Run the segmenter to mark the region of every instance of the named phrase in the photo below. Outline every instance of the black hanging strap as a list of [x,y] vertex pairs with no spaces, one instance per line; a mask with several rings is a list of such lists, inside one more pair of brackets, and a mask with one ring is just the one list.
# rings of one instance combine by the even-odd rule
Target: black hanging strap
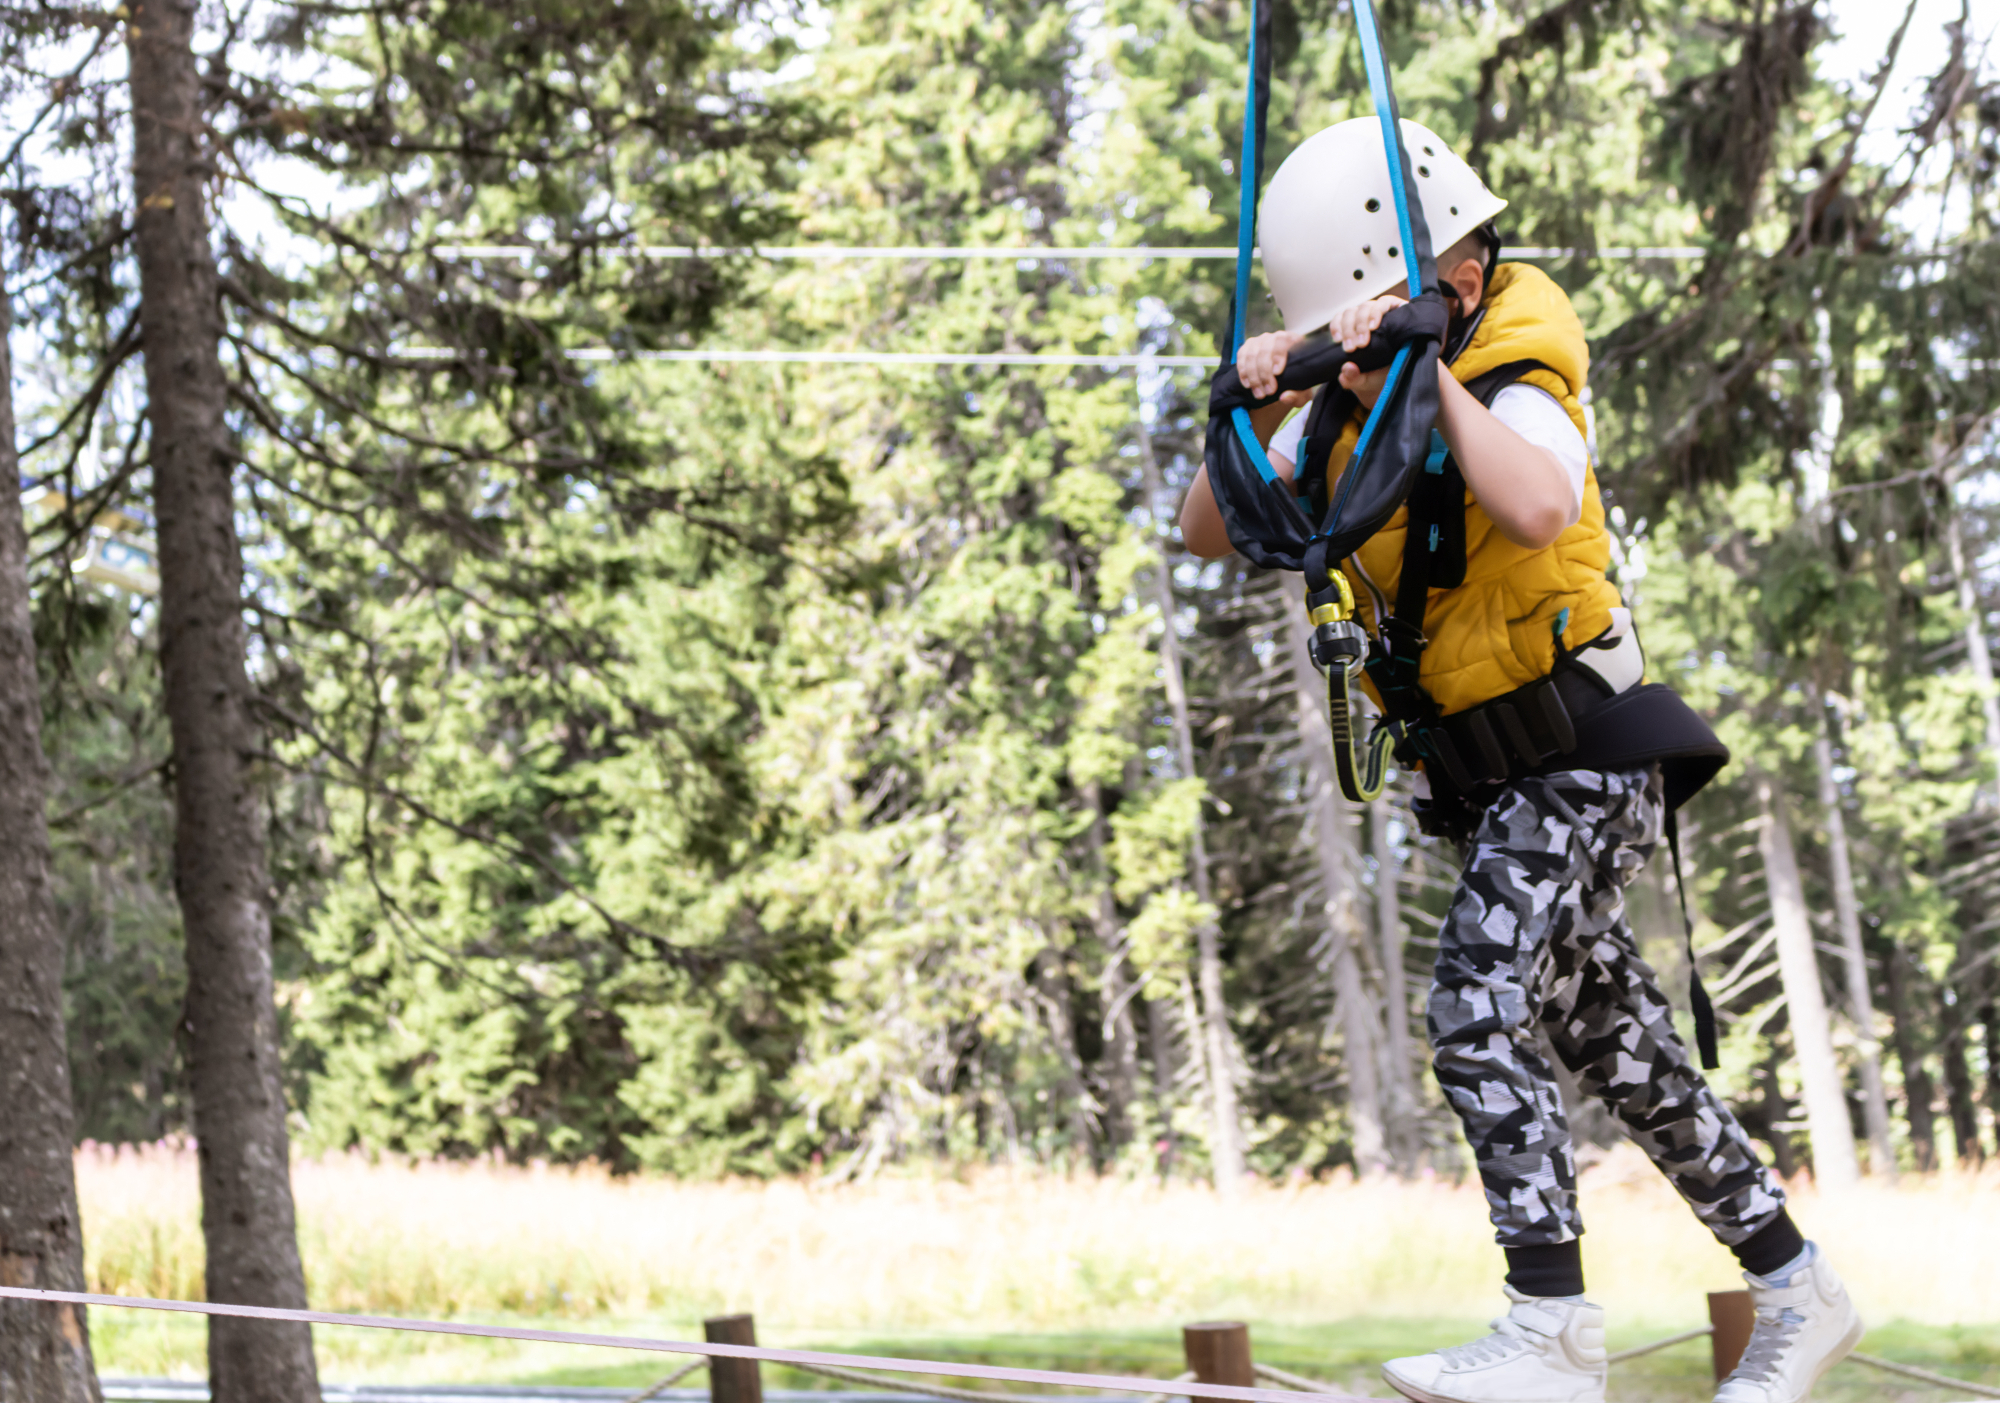
[[1677,898],[1683,922],[1690,973],[1690,999],[1701,1066],[1705,1070],[1715,1070],[1719,1065],[1718,1039],[1715,1013],[1697,969],[1693,940],[1693,928],[1685,897],[1685,886],[1679,842],[1677,811],[1670,807],[1666,814],[1665,831],[1673,866]]

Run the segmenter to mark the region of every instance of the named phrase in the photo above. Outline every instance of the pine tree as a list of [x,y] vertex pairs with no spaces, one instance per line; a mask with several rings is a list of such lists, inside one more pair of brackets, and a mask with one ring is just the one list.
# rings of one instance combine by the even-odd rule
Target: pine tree
[[[134,251],[139,269],[151,460],[159,527],[163,692],[172,731],[176,796],[175,880],[187,940],[188,988],[185,1023],[201,1173],[207,1292],[211,1300],[297,1309],[307,1306],[289,1175],[290,1155],[271,957],[271,900],[255,757],[261,747],[240,608],[243,566],[235,519],[234,449],[227,424],[218,274],[207,217],[205,117],[193,40],[194,6],[184,0],[147,0],[135,5],[127,34],[133,126]],[[278,1396],[315,1401],[319,1387],[308,1326],[211,1316],[209,1369],[213,1394],[224,1403]]]
[[[28,542],[19,494],[11,489],[0,497],[0,975],[10,993],[0,1009],[0,1194],[0,1252],[9,1284],[72,1292],[85,1290],[82,1233],[71,1154],[73,1115],[62,985],[64,954],[55,908],[46,813],[50,771],[42,749],[42,700],[31,608]],[[100,1396],[84,1312],[76,1306],[0,1301],[0,1395],[50,1403],[96,1403]],[[0,288],[0,483],[20,482],[13,397],[12,297]]]

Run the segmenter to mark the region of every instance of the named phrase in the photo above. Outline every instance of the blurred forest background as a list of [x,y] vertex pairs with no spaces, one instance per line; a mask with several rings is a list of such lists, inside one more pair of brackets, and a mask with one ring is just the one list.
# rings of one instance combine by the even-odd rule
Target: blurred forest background
[[[1413,834],[1396,797],[1359,810],[1336,796],[1295,580],[1183,555],[1171,522],[1199,455],[1207,372],[1186,366],[717,363],[660,354],[711,349],[1211,358],[1228,309],[1228,259],[1068,257],[1054,249],[1232,244],[1246,8],[1207,0],[761,5],[664,0],[150,6],[8,8],[4,260],[73,1120],[75,1140],[155,1142],[196,1128],[187,905],[206,842],[264,851],[276,1046],[294,1148],[555,1161],[694,1175],[871,1177],[891,1165],[993,1163],[1218,1181],[1463,1167],[1424,1060],[1421,1005],[1455,854]],[[1785,1173],[1906,1175],[2000,1154],[2000,705],[1989,656],[2000,440],[2000,103],[1987,14],[1913,12],[1858,81],[1825,73],[1835,18],[1815,0],[1400,2],[1385,11],[1403,112],[1443,132],[1511,203],[1503,228],[1569,291],[1591,332],[1598,467],[1651,668],[1714,720],[1737,760],[1686,816],[1687,897],[1723,1027],[1721,1087]],[[206,712],[173,708],[160,657],[190,563],[225,581],[240,551],[242,707],[213,710],[252,790],[249,829],[182,832]],[[1277,0],[1271,168],[1307,133],[1368,109],[1352,19],[1340,4]],[[180,531],[161,489],[174,413],[212,402],[229,508]],[[179,34],[188,187],[148,186],[141,35]],[[1688,975],[1664,853],[1634,894],[1634,919],[1677,1001]],[[1018,258],[782,259],[726,250],[753,245],[1019,247]],[[175,381],[159,308],[177,286],[215,365],[209,381]],[[169,218],[198,237],[172,257],[147,251]],[[1581,1138],[1608,1147],[1615,1130],[1585,1109]]]

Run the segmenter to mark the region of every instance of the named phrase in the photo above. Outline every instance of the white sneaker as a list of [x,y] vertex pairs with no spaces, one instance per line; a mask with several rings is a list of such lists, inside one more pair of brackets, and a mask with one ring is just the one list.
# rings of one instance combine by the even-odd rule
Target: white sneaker
[[1419,1403],[1604,1403],[1607,1372],[1603,1308],[1575,1299],[1527,1297],[1506,1286],[1512,1307],[1506,1316],[1492,1322],[1494,1333],[1468,1344],[1449,1347],[1424,1355],[1391,1360],[1382,1367],[1383,1378],[1397,1391]]
[[1794,1271],[1786,1282],[1772,1284],[1745,1272],[1757,1318],[1742,1360],[1716,1392],[1716,1403],[1803,1403],[1823,1374],[1855,1349],[1865,1328],[1843,1285],[1815,1245],[1807,1265]]

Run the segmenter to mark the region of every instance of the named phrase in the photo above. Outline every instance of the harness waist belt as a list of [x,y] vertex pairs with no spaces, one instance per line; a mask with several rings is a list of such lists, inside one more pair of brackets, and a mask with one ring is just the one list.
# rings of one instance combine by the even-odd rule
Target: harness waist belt
[[1570,755],[1578,746],[1577,721],[1609,698],[1602,686],[1575,669],[1559,669],[1555,673],[1472,708],[1442,718],[1424,735],[1425,747],[1458,791],[1469,794],[1481,786],[1534,772],[1550,759]]
[[1559,666],[1552,675],[1418,729],[1418,748],[1455,790],[1483,804],[1480,792],[1509,780],[1558,769],[1614,771],[1661,763],[1668,807],[1677,808],[1727,763],[1729,751],[1708,725],[1670,688],[1652,683],[1609,694],[1603,683],[1579,668]]

